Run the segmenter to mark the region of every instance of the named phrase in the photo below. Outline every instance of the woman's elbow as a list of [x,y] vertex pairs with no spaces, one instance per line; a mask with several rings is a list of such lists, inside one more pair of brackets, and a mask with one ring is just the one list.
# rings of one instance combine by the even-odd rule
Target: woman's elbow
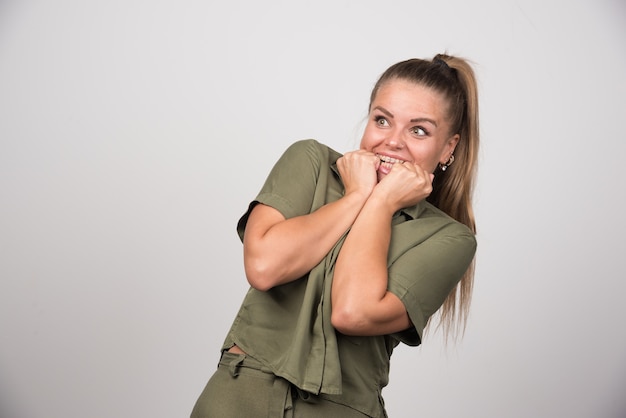
[[272,276],[268,273],[266,269],[256,267],[256,268],[246,264],[245,268],[245,272],[247,280],[250,286],[257,290],[265,292],[271,289],[275,285],[271,279]]
[[260,291],[267,291],[276,286],[285,282],[285,271],[277,264],[267,257],[251,257],[244,257],[244,267],[247,280],[252,287]]
[[271,289],[273,286],[268,283],[269,282],[258,280],[253,280],[249,278],[248,277],[248,282],[252,288],[262,292],[265,292]]
[[338,307],[333,307],[331,315],[331,324],[337,331],[345,335],[361,335],[366,326],[366,322],[363,315],[349,309]]

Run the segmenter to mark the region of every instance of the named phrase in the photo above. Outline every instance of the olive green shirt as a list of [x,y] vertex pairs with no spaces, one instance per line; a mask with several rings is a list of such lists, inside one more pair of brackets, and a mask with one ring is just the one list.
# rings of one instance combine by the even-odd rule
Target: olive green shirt
[[[420,345],[422,332],[429,318],[442,304],[451,290],[455,287],[473,259],[476,247],[475,236],[466,226],[454,220],[427,202],[422,201],[418,205],[401,210],[394,216],[388,258],[388,289],[404,303],[413,326],[404,332],[379,337],[350,337],[337,332],[331,325],[331,303],[330,292],[335,262],[346,235],[340,239],[326,257],[304,277],[264,292],[250,288],[221,349],[225,350],[236,344],[248,354],[262,363],[273,373],[288,380],[299,388],[351,407],[373,417],[385,416],[381,391],[388,383],[389,361],[394,347],[401,342],[413,346]],[[277,209],[286,219],[311,213],[324,205],[342,197],[344,189],[335,164],[341,154],[314,140],[302,140],[288,148],[273,168],[260,192],[238,223],[237,230],[242,239],[249,213],[256,204],[261,203]]]

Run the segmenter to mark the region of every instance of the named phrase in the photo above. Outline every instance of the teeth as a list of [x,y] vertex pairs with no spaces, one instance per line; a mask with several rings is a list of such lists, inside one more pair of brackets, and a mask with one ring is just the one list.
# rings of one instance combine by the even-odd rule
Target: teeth
[[377,154],[377,155],[381,161],[381,162],[386,163],[392,164],[399,163],[403,162],[403,160],[398,159],[382,155]]

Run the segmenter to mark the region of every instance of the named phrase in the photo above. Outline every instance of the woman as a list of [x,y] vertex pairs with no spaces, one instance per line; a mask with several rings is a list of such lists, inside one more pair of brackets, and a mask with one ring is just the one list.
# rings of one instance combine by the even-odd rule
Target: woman
[[238,223],[238,232],[243,241],[245,272],[251,287],[223,345],[219,366],[194,407],[191,417],[386,417],[381,389],[388,384],[389,362],[394,347],[401,343],[418,346],[430,317],[441,307],[440,320],[446,333],[464,326],[471,293],[476,242],[471,197],[479,138],[476,81],[471,67],[462,59],[440,54],[432,60],[412,59],[395,64],[382,75],[371,93],[368,121],[358,150],[342,155],[313,140],[300,141],[290,146],[273,168],[263,188]]

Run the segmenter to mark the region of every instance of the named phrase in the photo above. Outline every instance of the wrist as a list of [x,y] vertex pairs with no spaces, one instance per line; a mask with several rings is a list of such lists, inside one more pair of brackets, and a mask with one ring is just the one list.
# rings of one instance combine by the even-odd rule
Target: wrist
[[348,200],[353,204],[359,205],[361,208],[369,198],[372,192],[371,190],[363,189],[353,189],[355,190],[345,191],[344,199]]
[[392,200],[386,194],[382,193],[377,193],[375,189],[367,200],[366,205],[369,209],[378,213],[382,216],[385,216],[391,218],[397,210],[401,209],[396,206]]

